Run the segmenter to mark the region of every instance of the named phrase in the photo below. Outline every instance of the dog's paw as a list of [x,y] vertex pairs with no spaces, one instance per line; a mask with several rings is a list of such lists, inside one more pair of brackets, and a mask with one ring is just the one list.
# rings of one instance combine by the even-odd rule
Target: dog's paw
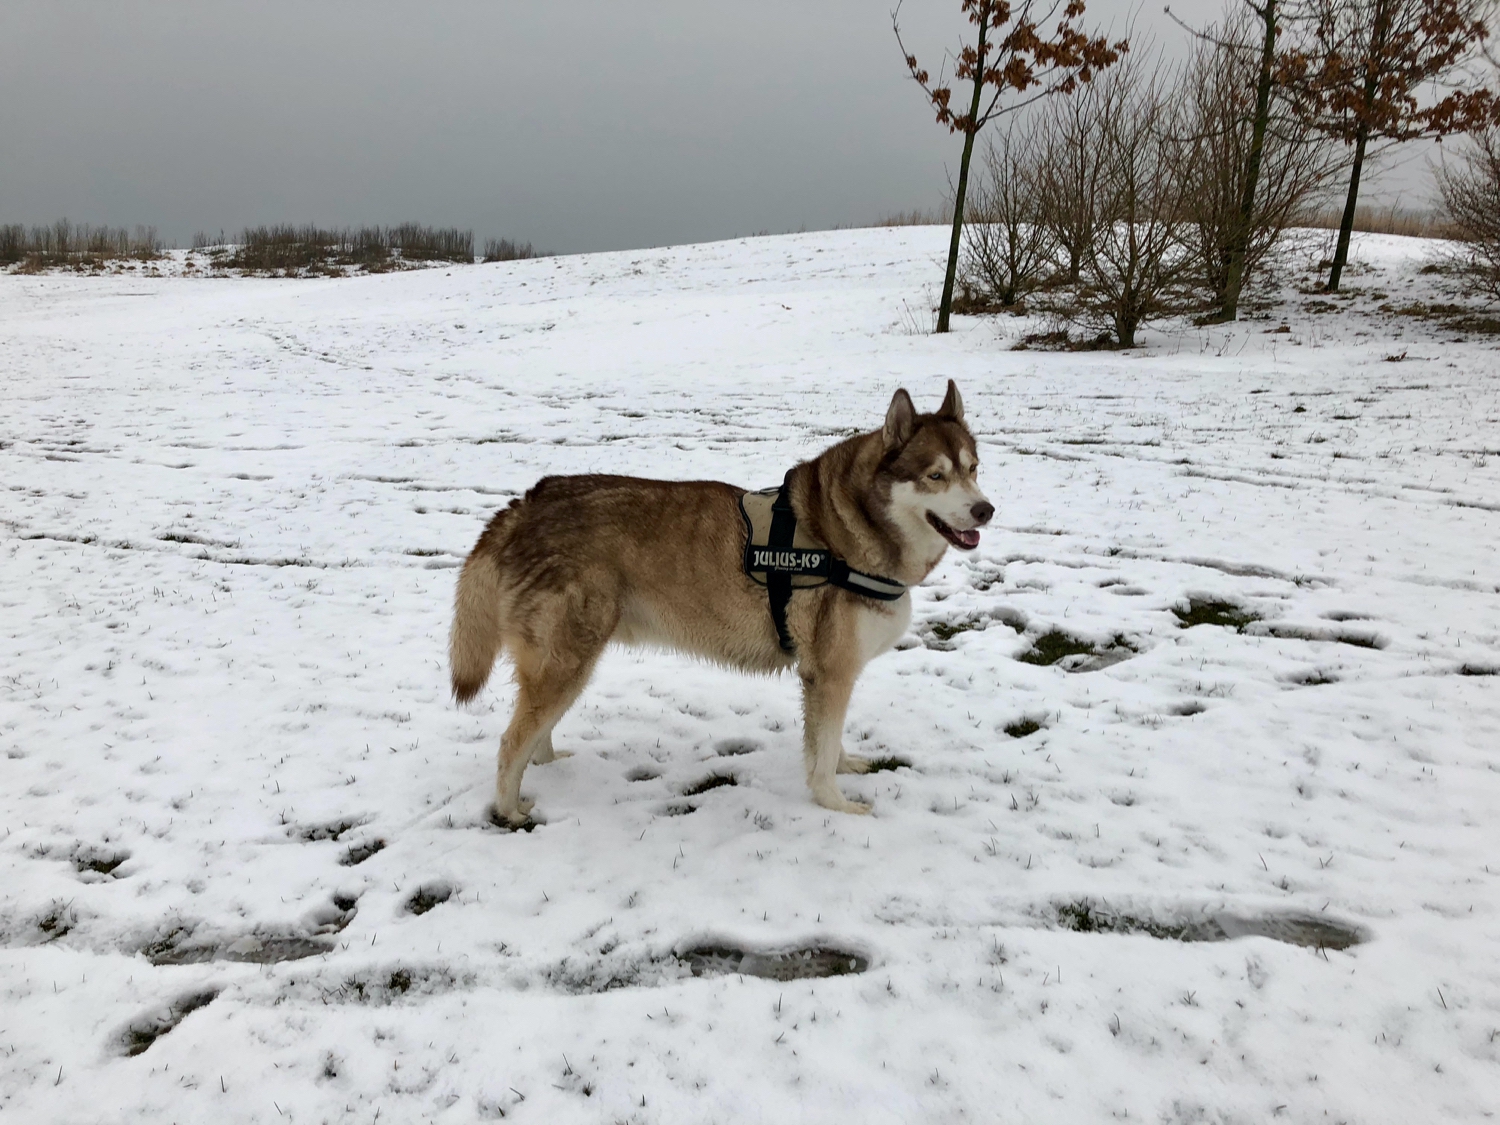
[[490,809],[490,821],[500,827],[515,829],[529,828],[533,822],[530,814],[534,804],[533,799],[519,798],[513,808],[508,808],[499,802]]
[[843,753],[842,752],[835,772],[843,774],[861,774],[869,772],[874,764],[868,759]]
[[853,800],[845,797],[836,788],[814,792],[814,798],[817,804],[830,810],[849,814],[863,815],[870,813],[872,807],[869,803]]
[[529,764],[535,765],[546,764],[574,756],[574,751],[561,751],[549,748],[544,748],[533,754]]

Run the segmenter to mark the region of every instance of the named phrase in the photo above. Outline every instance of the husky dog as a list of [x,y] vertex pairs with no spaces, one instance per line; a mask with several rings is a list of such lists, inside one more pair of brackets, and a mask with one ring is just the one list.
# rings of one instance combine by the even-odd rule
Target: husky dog
[[772,673],[795,666],[803,686],[805,766],[815,802],[842,813],[867,813],[870,805],[844,797],[834,774],[866,772],[869,762],[843,752],[842,729],[855,680],[868,660],[892,647],[911,621],[911,598],[901,587],[917,584],[933,570],[949,546],[972,551],[994,510],[977,486],[978,460],[957,387],[951,380],[938,412],[919,415],[904,388],[892,397],[882,428],[840,442],[788,472],[781,501],[811,541],[824,545],[834,567],[880,585],[885,596],[862,594],[847,583],[796,587],[782,602],[779,622],[768,607],[768,589],[748,573],[746,490],[719,482],[654,480],[602,475],[546,477],[490,520],[464,564],[457,586],[450,646],[452,690],[459,703],[472,700],[484,685],[502,648],[512,658],[518,691],[513,714],[500,744],[495,813],[510,825],[524,825],[532,803],[519,795],[526,765],[555,760],[551,731],[584,687],[609,642],[665,646],[750,672]]

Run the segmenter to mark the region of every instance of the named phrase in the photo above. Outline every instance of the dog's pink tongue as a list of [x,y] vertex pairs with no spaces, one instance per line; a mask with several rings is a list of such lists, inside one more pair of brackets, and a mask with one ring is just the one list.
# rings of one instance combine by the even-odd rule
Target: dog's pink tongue
[[957,536],[960,542],[965,549],[973,549],[980,543],[980,532],[976,529],[962,531],[958,531]]

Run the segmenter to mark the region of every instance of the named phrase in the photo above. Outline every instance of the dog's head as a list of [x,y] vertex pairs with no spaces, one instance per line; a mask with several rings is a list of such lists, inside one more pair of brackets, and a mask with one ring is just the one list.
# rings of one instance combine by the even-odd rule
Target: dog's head
[[962,401],[955,383],[950,379],[944,401],[936,413],[918,415],[906,389],[897,390],[890,403],[882,431],[884,451],[879,470],[890,482],[890,516],[914,542],[929,542],[939,556],[947,544],[969,552],[979,544],[979,529],[989,522],[995,510],[977,486],[979,466],[975,441],[964,421]]

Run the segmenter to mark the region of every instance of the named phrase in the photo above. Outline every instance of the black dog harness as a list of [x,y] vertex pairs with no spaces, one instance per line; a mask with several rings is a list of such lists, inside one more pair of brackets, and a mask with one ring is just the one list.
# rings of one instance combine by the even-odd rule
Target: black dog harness
[[781,649],[789,655],[796,651],[787,626],[787,607],[793,590],[830,584],[879,601],[896,601],[908,591],[905,585],[892,579],[857,571],[799,526],[790,502],[790,472],[780,487],[742,494],[740,505],[748,534],[743,563],[745,573],[768,591],[769,606]]

